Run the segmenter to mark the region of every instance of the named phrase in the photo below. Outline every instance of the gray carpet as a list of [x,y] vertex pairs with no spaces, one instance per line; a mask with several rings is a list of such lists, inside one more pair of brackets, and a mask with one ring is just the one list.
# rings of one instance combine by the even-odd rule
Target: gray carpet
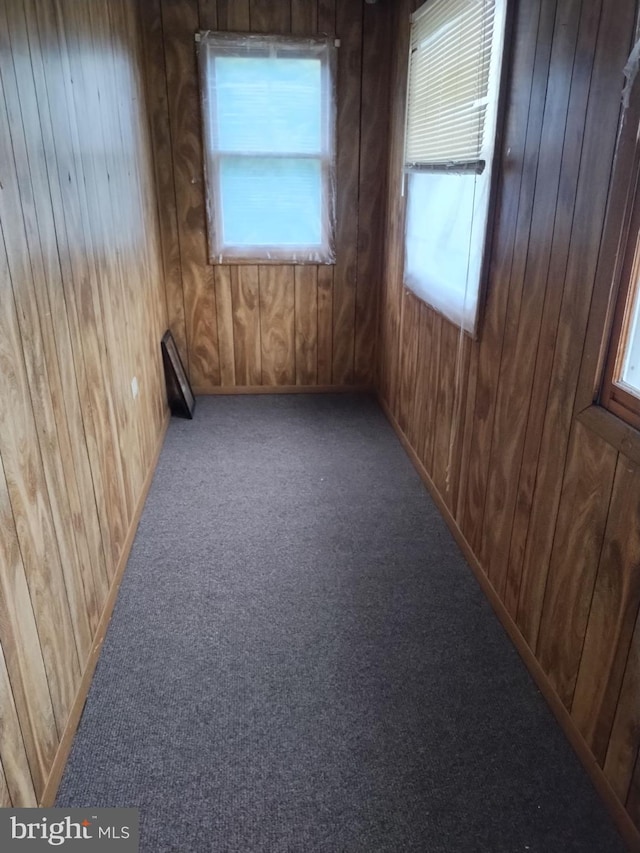
[[401,853],[408,850],[429,853],[617,853],[624,848],[594,790],[490,608],[389,425],[373,399],[337,396],[200,398],[194,422],[172,421],[58,799],[60,806],[139,806],[144,853]]

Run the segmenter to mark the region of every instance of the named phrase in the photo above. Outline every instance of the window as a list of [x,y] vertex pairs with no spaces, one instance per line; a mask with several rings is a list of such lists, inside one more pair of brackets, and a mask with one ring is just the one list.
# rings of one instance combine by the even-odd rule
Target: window
[[334,93],[335,46],[332,40],[206,32],[200,35],[198,51],[201,73],[208,223],[209,253],[211,262],[276,261],[334,263],[335,98]]
[[412,17],[405,140],[405,163],[406,181],[405,284],[429,304],[470,333],[475,334],[488,228],[506,13],[506,0],[427,0]]
[[613,319],[613,327],[605,369],[601,398],[602,405],[635,427],[640,428],[640,241],[638,228],[640,216],[640,199],[636,194],[631,232],[636,234],[628,243],[623,265],[620,289],[617,296]]

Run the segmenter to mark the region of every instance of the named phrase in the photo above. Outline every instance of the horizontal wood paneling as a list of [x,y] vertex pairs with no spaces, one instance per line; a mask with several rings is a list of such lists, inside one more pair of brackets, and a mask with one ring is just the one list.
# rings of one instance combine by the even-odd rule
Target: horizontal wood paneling
[[[0,411],[0,799],[3,805],[33,806],[42,798],[60,741],[77,698],[115,570],[122,557],[166,417],[159,340],[167,322],[164,270],[172,265],[170,255],[161,251],[137,7],[135,0],[104,0],[86,5],[67,0],[5,0],[0,5]],[[140,395],[132,396],[131,379],[136,376]]]
[[515,4],[504,134],[486,300],[478,339],[456,347],[457,330],[402,287],[404,201],[400,192],[408,17],[412,2],[397,3],[394,20],[387,238],[383,268],[378,371],[380,392],[495,591],[571,717],[622,803],[639,826],[638,799],[638,613],[640,605],[640,521],[637,465],[574,416],[574,404],[606,210],[620,108],[623,69],[633,38],[635,0],[556,3],[552,0]]
[[[373,383],[375,368],[376,325],[382,255],[387,132],[389,28],[390,4],[369,5],[360,0],[338,3],[333,0],[241,0],[215,3],[195,0],[139,0],[145,27],[146,54],[151,95],[150,106],[158,185],[169,322],[182,351],[195,390],[207,394],[220,387],[292,384],[317,385],[360,385]],[[339,38],[337,91],[338,130],[337,214],[336,265],[276,265],[258,266],[213,266],[208,263],[199,92],[194,37],[197,28],[304,35],[334,34]]]

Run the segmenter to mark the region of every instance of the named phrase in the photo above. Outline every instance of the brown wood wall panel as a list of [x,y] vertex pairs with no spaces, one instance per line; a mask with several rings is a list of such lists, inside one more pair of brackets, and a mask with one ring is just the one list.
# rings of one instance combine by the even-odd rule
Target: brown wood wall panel
[[[374,379],[383,236],[383,208],[388,136],[386,132],[390,4],[370,5],[358,0],[336,4],[334,0],[216,0],[156,0],[150,4],[138,0],[146,29],[145,43],[160,218],[169,321],[185,359],[195,391],[205,393],[224,387],[282,384],[284,375],[297,385],[370,385]],[[226,31],[336,35],[340,40],[338,55],[338,139],[336,264],[332,265],[300,265],[272,264],[261,266],[259,282],[255,265],[212,266],[207,256],[201,125],[194,37],[198,28]],[[281,347],[289,348],[290,325],[293,321],[294,334],[286,367],[272,369],[282,358]],[[259,294],[263,279],[268,282],[268,292]]]
[[3,698],[2,717],[2,726],[0,726],[0,751],[7,793],[11,804],[21,804],[25,807],[33,807],[37,805],[37,801],[18,715],[4,656],[0,646],[0,694]]
[[[167,322],[164,270],[171,265],[161,247],[137,4],[134,0],[106,0],[82,5],[71,0],[3,0],[0,9],[0,433],[0,801],[30,807],[41,799],[78,692],[108,596],[167,415],[159,341]],[[132,396],[131,381],[137,377],[139,396]]]
[[540,634],[538,657],[559,696],[567,708],[571,708],[594,588],[599,558],[603,543],[617,459],[616,450],[579,423],[574,427],[562,489],[555,536],[549,568]]
[[558,3],[554,0],[515,4],[502,150],[485,303],[477,341],[465,338],[459,359],[456,329],[402,286],[404,202],[401,187],[408,16],[414,3],[402,0],[393,12],[389,160],[377,370],[379,391],[426,470],[505,608],[516,620],[522,634],[632,819],[640,826],[638,613],[640,609],[639,483],[637,466],[575,416],[574,405],[592,296],[606,208],[620,108],[623,69],[633,38],[635,0]]
[[628,54],[635,14],[635,3],[614,4],[607,2],[603,6],[595,53],[575,207],[577,214],[574,218],[551,376],[549,395],[547,400],[534,497],[522,573],[518,620],[525,637],[535,648],[547,574],[539,568],[549,564],[561,485],[558,474],[564,467],[575,396],[602,231],[620,109],[619,100],[611,94],[622,86],[621,72]]

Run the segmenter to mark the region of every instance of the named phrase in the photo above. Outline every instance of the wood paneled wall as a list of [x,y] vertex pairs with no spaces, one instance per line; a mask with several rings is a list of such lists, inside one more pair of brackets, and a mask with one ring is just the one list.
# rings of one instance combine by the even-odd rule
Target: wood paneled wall
[[619,115],[624,66],[634,37],[635,0],[532,0],[516,4],[498,199],[485,308],[478,342],[469,339],[402,287],[403,205],[400,191],[409,1],[396,4],[392,69],[392,118],[386,245],[380,331],[379,381],[382,395],[489,580],[633,820],[640,828],[640,621],[640,467],[575,418],[574,405],[605,214]]
[[[0,805],[31,806],[41,799],[78,692],[114,578],[124,559],[131,529],[166,419],[159,340],[167,320],[150,136],[146,110],[137,4],[131,0],[0,0]],[[132,396],[131,381],[137,377],[139,397]]]
[[[368,385],[373,380],[381,256],[386,163],[389,32],[389,4],[370,5],[361,0],[232,0],[140,0],[145,26],[164,261],[167,284],[169,321],[195,390],[202,393],[239,386],[287,386]],[[335,265],[209,265],[207,258],[204,181],[200,107],[194,36],[198,29],[304,34],[330,34],[339,38],[337,157],[337,260]]]

